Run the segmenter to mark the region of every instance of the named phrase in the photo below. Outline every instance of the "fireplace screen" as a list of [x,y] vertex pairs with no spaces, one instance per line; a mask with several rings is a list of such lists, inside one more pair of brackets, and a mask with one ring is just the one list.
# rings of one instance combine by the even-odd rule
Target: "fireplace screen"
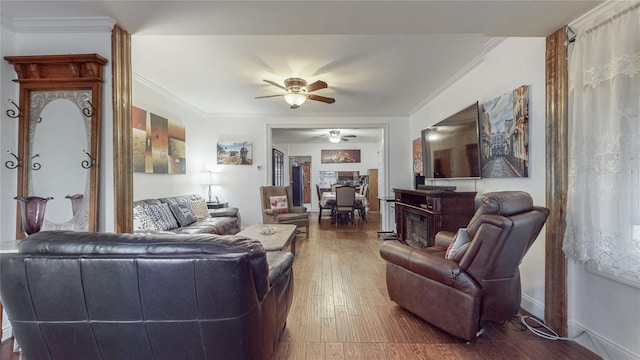
[[424,248],[428,246],[428,240],[427,236],[428,232],[428,226],[426,217],[422,215],[411,212],[406,212],[405,215],[406,232],[405,241],[408,245],[417,248]]

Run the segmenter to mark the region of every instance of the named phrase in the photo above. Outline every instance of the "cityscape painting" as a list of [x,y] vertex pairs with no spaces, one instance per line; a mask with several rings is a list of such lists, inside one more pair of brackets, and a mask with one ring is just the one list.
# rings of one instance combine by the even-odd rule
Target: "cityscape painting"
[[529,161],[528,147],[529,143],[528,114],[528,98],[529,90],[527,85],[523,85],[510,92],[483,103],[480,124],[482,178],[499,178],[528,177]]

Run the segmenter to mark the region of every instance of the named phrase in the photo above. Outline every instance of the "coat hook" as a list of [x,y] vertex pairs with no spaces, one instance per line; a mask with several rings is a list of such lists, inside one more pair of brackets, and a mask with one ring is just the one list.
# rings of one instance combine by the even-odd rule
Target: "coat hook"
[[[32,162],[32,164],[31,168],[34,170],[39,170],[41,168],[41,164],[36,162]],[[40,156],[39,154],[40,153],[36,154],[31,158],[32,160]]]
[[21,161],[18,157],[18,156],[8,150],[7,149],[7,153],[11,154],[15,159],[16,160],[9,160],[5,162],[5,167],[7,167],[9,169],[15,169],[21,165]]
[[15,106],[18,111],[17,112],[13,109],[8,109],[6,112],[7,116],[8,116],[11,118],[18,118],[21,116],[22,112],[22,111],[19,107],[13,100],[9,99],[10,102]]
[[90,117],[94,115],[95,111],[95,109],[92,104],[87,97],[85,100],[89,105],[89,107],[88,108],[84,108],[82,109],[83,113],[86,117]]
[[83,150],[84,154],[85,152],[89,158],[89,160],[83,160],[81,164],[82,168],[86,169],[90,169],[91,167],[95,166],[95,160],[91,155],[90,153],[85,150]]

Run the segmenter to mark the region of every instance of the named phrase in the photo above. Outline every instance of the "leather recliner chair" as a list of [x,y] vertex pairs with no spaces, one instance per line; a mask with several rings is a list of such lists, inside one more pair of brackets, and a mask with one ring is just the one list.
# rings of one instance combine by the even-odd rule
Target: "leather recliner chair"
[[239,236],[199,235],[143,235],[49,231],[31,235],[18,243],[19,253],[2,255],[0,263],[0,295],[17,341],[28,359],[84,359],[144,360],[149,359],[271,359],[286,321],[293,295],[292,254],[288,252],[265,252],[260,242]]
[[525,254],[537,237],[549,214],[548,208],[534,206],[529,193],[516,191],[485,193],[481,204],[466,229],[470,242],[457,251],[452,259],[447,259],[445,253],[456,233],[440,231],[436,236],[436,246],[424,249],[416,249],[396,241],[385,242],[380,249],[381,257],[387,260],[386,275],[388,292],[391,300],[433,325],[462,339],[471,340],[480,334],[483,325],[488,322],[501,322],[511,319],[518,313],[521,300],[521,286],[518,268]]

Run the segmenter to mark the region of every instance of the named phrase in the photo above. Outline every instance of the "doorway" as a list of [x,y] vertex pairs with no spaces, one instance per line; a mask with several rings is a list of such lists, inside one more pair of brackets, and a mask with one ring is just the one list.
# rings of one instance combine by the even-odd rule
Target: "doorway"
[[[295,193],[298,186],[301,186],[302,200],[303,204],[311,204],[311,165],[312,163],[311,156],[296,156],[294,157],[290,157],[289,175],[290,183]],[[300,170],[295,170],[300,172],[301,176],[301,180],[297,180],[299,175],[294,175],[294,167],[300,168]]]

